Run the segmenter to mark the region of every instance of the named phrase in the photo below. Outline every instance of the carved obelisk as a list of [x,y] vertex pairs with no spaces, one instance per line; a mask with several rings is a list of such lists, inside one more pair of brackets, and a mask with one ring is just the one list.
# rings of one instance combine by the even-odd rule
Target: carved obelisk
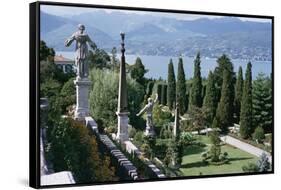
[[128,140],[128,124],[129,120],[128,115],[129,114],[128,109],[127,94],[126,73],[125,54],[124,56],[125,51],[124,42],[125,35],[124,33],[120,33],[121,37],[121,61],[120,65],[119,82],[118,104],[117,112],[116,112],[118,119],[118,126],[117,139],[121,142]]

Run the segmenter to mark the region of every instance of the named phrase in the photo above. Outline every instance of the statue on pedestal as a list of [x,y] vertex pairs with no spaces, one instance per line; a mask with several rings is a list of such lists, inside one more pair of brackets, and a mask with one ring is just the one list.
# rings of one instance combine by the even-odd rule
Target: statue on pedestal
[[77,77],[75,81],[74,79],[74,83],[76,87],[76,106],[74,114],[75,119],[83,121],[85,117],[89,115],[89,89],[91,85],[91,81],[88,79],[88,75],[89,75],[87,59],[88,55],[88,45],[91,45],[90,46],[93,50],[97,48],[96,45],[84,31],[85,31],[85,26],[79,23],[78,27],[78,31],[76,32],[69,38],[65,41],[65,46],[67,47],[71,45],[73,41],[76,41],[75,52],[75,64],[77,67]]
[[86,60],[88,55],[88,45],[94,50],[98,47],[96,45],[85,32],[85,26],[81,24],[79,24],[78,27],[78,31],[73,34],[72,35],[72,36],[65,41],[65,46],[67,47],[71,45],[73,41],[76,41],[75,52],[75,64],[77,67],[77,79],[87,78],[88,76],[88,64]]
[[152,98],[148,98],[148,102],[144,108],[137,114],[135,115],[139,116],[145,112],[146,112],[146,128],[145,135],[148,136],[153,136],[155,135],[153,123],[153,116],[152,111],[153,113],[153,107],[156,102],[157,102],[158,98],[158,94],[156,92],[156,96],[154,100]]

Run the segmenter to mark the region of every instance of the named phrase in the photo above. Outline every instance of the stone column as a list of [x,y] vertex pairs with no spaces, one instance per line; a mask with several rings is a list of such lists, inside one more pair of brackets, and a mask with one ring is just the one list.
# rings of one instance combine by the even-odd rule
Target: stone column
[[82,79],[77,77],[74,83],[76,86],[76,107],[74,115],[74,118],[77,120],[83,121],[87,115],[88,117],[89,115],[89,89],[91,85],[91,82],[87,77],[83,78]]
[[178,138],[179,132],[179,124],[180,126],[179,121],[179,113],[178,104],[176,104],[175,113],[175,117],[173,131],[173,136],[176,138]]
[[122,39],[121,46],[121,61],[120,65],[119,82],[118,104],[117,112],[116,112],[118,119],[118,126],[117,139],[121,142],[128,140],[128,124],[129,120],[128,115],[129,114],[128,109],[127,95],[126,76],[126,70],[125,57],[124,52],[125,54],[124,42],[125,34],[123,33],[121,33],[121,41]]

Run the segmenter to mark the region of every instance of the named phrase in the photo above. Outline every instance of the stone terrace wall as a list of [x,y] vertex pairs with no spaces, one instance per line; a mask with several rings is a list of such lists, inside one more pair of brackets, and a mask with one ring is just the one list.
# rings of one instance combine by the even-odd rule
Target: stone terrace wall
[[[149,159],[143,157],[144,163],[147,167],[147,171],[149,172],[149,176],[151,176],[153,178],[163,178],[167,177],[161,172],[161,170],[156,167]],[[130,141],[124,141],[125,148],[128,153],[131,154],[135,155],[139,160],[142,160],[142,154],[140,150]]]
[[97,138],[98,143],[100,144],[101,148],[110,154],[112,162],[116,165],[118,166],[117,171],[118,176],[122,178],[122,180],[137,180],[138,178],[137,169],[127,158],[116,146],[107,135],[101,134],[98,131],[97,125],[95,121],[92,117],[85,117],[86,125],[93,133]]

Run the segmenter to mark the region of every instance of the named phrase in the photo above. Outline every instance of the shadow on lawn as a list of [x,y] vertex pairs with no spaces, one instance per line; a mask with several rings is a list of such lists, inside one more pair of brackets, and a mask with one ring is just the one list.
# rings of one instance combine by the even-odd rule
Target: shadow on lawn
[[201,161],[197,161],[197,162],[188,163],[181,165],[181,168],[192,168],[197,167],[195,168],[204,167],[208,165],[209,164],[206,164]]
[[204,147],[196,145],[193,145],[191,146],[186,149],[185,148],[184,155],[189,155],[202,153],[206,151]]
[[[198,161],[196,162],[188,163],[181,165],[181,168],[195,168],[204,167],[210,165],[210,166],[214,164],[208,164],[201,162],[203,161]],[[232,161],[238,161],[252,159],[252,157],[239,157],[237,158],[229,158],[229,162],[228,162],[221,165],[227,164],[231,164]]]
[[229,158],[229,162],[233,161],[237,161],[246,160],[253,159],[253,157],[239,157],[235,158]]

